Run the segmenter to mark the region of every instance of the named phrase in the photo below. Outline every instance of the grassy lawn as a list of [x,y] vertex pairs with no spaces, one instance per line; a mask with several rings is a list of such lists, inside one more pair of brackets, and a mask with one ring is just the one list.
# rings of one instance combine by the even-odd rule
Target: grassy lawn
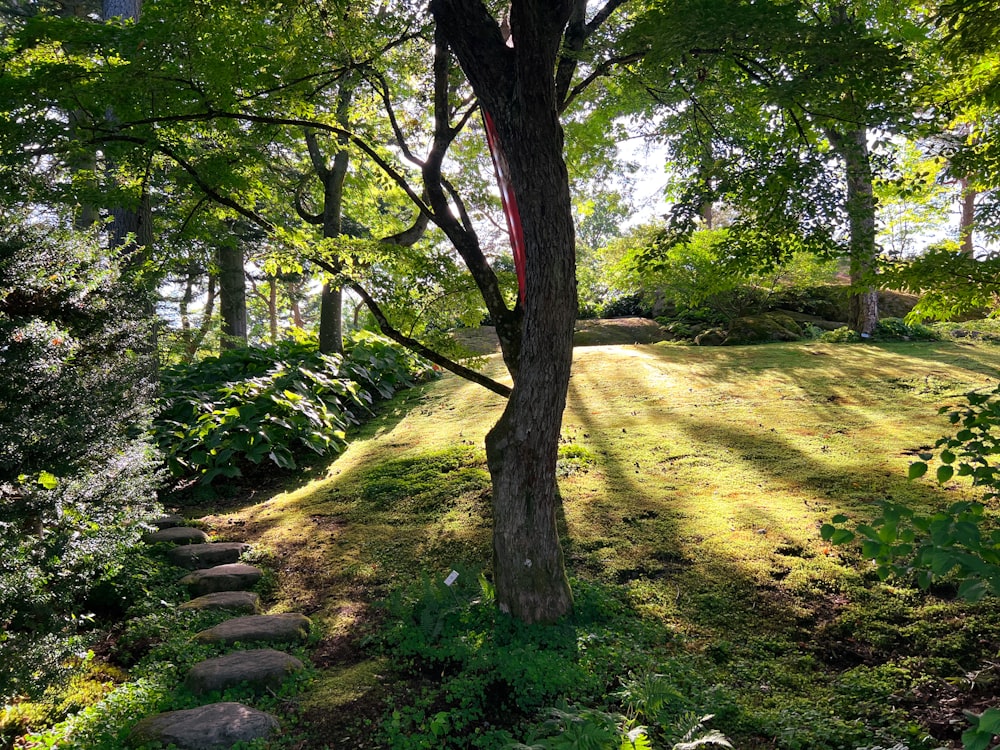
[[[717,715],[713,723],[741,748],[856,748],[905,742],[911,748],[954,744],[963,728],[961,711],[990,705],[997,689],[1000,617],[992,604],[973,606],[956,601],[947,586],[925,596],[898,582],[884,585],[849,549],[831,548],[820,539],[818,526],[840,511],[862,519],[874,514],[873,503],[888,498],[924,506],[972,496],[967,487],[905,479],[913,454],[949,430],[936,409],[996,380],[1000,349],[984,344],[904,343],[889,345],[780,344],[754,347],[595,346],[578,348],[564,421],[559,483],[565,506],[562,529],[568,566],[583,602],[614,600],[617,613],[601,633],[625,623],[621,650],[605,649],[597,688],[589,687],[592,705],[611,711],[622,684],[643,674],[663,674],[676,688],[679,708]],[[254,504],[205,518],[214,529],[256,544],[257,554],[277,570],[272,611],[302,611],[315,619],[323,636],[313,656],[320,674],[301,699],[304,723],[299,747],[340,747],[363,740],[371,747],[488,747],[489,720],[457,721],[460,699],[434,690],[452,676],[398,660],[376,642],[397,615],[373,604],[400,589],[420,587],[422,571],[439,581],[451,568],[487,570],[490,557],[489,482],[482,448],[484,435],[503,409],[501,399],[472,384],[447,377],[401,395],[354,437],[348,450],[312,481]],[[577,641],[599,626],[581,621],[574,625]],[[431,731],[433,715],[452,722]],[[384,719],[386,706],[396,706],[395,718]]]

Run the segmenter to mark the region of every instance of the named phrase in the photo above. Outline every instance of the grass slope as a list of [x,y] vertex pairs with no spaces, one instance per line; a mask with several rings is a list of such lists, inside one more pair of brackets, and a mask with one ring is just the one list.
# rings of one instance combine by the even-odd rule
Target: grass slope
[[[838,511],[865,517],[884,497],[931,505],[970,495],[967,488],[905,480],[910,456],[948,430],[936,409],[996,380],[1000,351],[984,344],[910,343],[882,346],[794,344],[709,349],[662,346],[593,346],[577,350],[563,430],[559,486],[564,499],[563,537],[571,575],[618,591],[635,617],[667,627],[674,634],[663,658],[690,657],[704,680],[717,685],[719,725],[742,748],[852,748],[897,739],[920,748],[955,740],[961,729],[961,709],[985,706],[994,695],[1000,618],[989,605],[974,607],[950,600],[946,588],[936,597],[881,583],[848,551],[827,548],[817,528]],[[325,477],[240,510],[205,518],[212,526],[253,543],[277,571],[274,611],[301,610],[318,621],[324,636],[314,656],[321,675],[302,701],[306,726],[299,747],[339,747],[368,737],[387,702],[406,703],[410,678],[360,647],[361,637],[379,629],[382,616],[371,604],[426,571],[440,578],[456,565],[487,566],[490,555],[489,484],[482,447],[484,435],[503,409],[501,399],[471,384],[448,377],[399,396],[377,419],[362,429]]]

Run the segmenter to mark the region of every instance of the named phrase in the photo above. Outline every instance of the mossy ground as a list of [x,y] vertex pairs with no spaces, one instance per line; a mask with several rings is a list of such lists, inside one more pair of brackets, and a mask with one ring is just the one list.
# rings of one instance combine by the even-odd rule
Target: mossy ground
[[[911,456],[948,430],[936,409],[997,380],[1000,350],[988,345],[933,342],[880,345],[782,344],[714,349],[655,346],[599,346],[577,349],[564,423],[560,470],[565,548],[571,575],[622,590],[637,616],[667,624],[688,654],[704,662],[739,707],[724,730],[743,748],[853,748],[891,735],[916,747],[927,734],[943,744],[958,737],[962,708],[982,706],[994,696],[1000,639],[1000,613],[950,600],[946,588],[937,597],[882,583],[849,551],[827,546],[817,528],[837,512],[866,517],[883,498],[925,505],[971,496],[967,487],[905,480]],[[360,431],[323,477],[238,510],[205,517],[211,527],[252,543],[276,570],[273,611],[302,611],[315,619],[324,634],[314,654],[320,677],[301,700],[305,722],[300,747],[339,747],[366,737],[387,699],[401,699],[389,664],[371,660],[362,643],[384,616],[372,604],[425,572],[443,577],[453,566],[490,566],[489,480],[481,447],[504,402],[476,386],[448,377],[402,394]]]

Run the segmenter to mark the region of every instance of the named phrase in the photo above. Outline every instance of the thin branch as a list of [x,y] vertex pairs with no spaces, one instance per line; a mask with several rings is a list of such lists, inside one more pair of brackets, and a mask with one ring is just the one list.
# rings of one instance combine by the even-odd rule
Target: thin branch
[[[281,125],[319,130],[346,137],[354,145],[374,162],[399,187],[422,212],[426,212],[431,219],[437,221],[434,213],[421,198],[401,173],[396,169],[369,144],[350,130],[323,122],[295,118],[268,116],[213,110],[207,112],[158,118],[148,118],[118,125],[119,130],[126,130],[132,128],[166,122],[203,122],[215,119],[225,119],[274,125]],[[142,143],[140,139],[134,139],[133,142]]]
[[430,349],[418,341],[403,334],[392,326],[376,301],[358,284],[350,281],[346,286],[359,295],[376,319],[383,334],[434,363],[505,398],[509,398],[512,392],[511,388],[475,371],[449,359],[441,354]]
[[120,135],[111,135],[100,140],[103,142],[112,141],[132,143],[137,145],[150,146],[171,159],[189,174],[204,194],[221,205],[227,206],[252,222],[270,232],[274,232],[276,228],[272,223],[255,212],[239,203],[231,197],[224,195],[207,183],[195,167],[189,162],[170,148],[161,142],[151,143],[145,139]]
[[613,67],[620,65],[625,65],[642,59],[644,53],[636,52],[626,55],[607,59],[600,64],[587,76],[569,91],[559,105],[560,112],[564,112],[572,103],[578,97],[597,79],[608,74]]
[[375,87],[381,98],[396,140],[396,143],[404,157],[416,166],[422,167],[425,163],[416,157],[410,149],[405,136],[398,122],[389,94],[389,90],[387,82],[381,74],[376,72],[374,76],[379,85]]

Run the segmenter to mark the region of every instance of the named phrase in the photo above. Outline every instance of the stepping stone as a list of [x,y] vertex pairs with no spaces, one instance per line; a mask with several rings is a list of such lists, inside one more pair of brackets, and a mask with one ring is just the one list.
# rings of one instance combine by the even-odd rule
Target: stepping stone
[[304,667],[303,663],[294,656],[272,649],[259,649],[255,650],[233,652],[220,657],[206,660],[195,664],[187,674],[185,684],[194,694],[201,694],[217,690],[221,691],[245,682],[256,690],[278,689],[284,680]]
[[149,520],[148,524],[154,526],[159,529],[181,526],[186,523],[186,519],[179,515],[175,514],[165,514]]
[[289,643],[304,642],[308,638],[311,622],[307,616],[287,612],[286,614],[245,616],[228,620],[198,633],[193,637],[196,642],[231,644],[238,642],[244,643],[258,641]]
[[230,542],[228,543],[216,543],[192,544],[174,548],[167,553],[171,562],[181,567],[193,570],[208,568],[218,565],[237,562],[242,554],[249,549],[249,544],[238,542]]
[[181,584],[187,586],[190,594],[196,597],[217,592],[230,591],[242,591],[250,588],[262,577],[262,571],[256,567],[244,564],[236,563],[216,566],[211,568],[194,571],[180,580]]
[[261,610],[260,600],[258,594],[248,591],[221,591],[201,596],[179,605],[179,610],[230,610],[245,614],[259,614]]
[[143,535],[143,541],[149,544],[153,544],[159,542],[168,542],[176,544],[185,544],[208,543],[208,535],[203,531],[194,527],[182,526],[175,526],[162,529],[154,532]]
[[134,744],[160,743],[175,746],[183,750],[222,750],[240,742],[245,742],[268,737],[280,728],[275,717],[239,703],[228,702],[211,704],[197,708],[167,712],[151,716],[139,721],[131,731],[130,738]]

